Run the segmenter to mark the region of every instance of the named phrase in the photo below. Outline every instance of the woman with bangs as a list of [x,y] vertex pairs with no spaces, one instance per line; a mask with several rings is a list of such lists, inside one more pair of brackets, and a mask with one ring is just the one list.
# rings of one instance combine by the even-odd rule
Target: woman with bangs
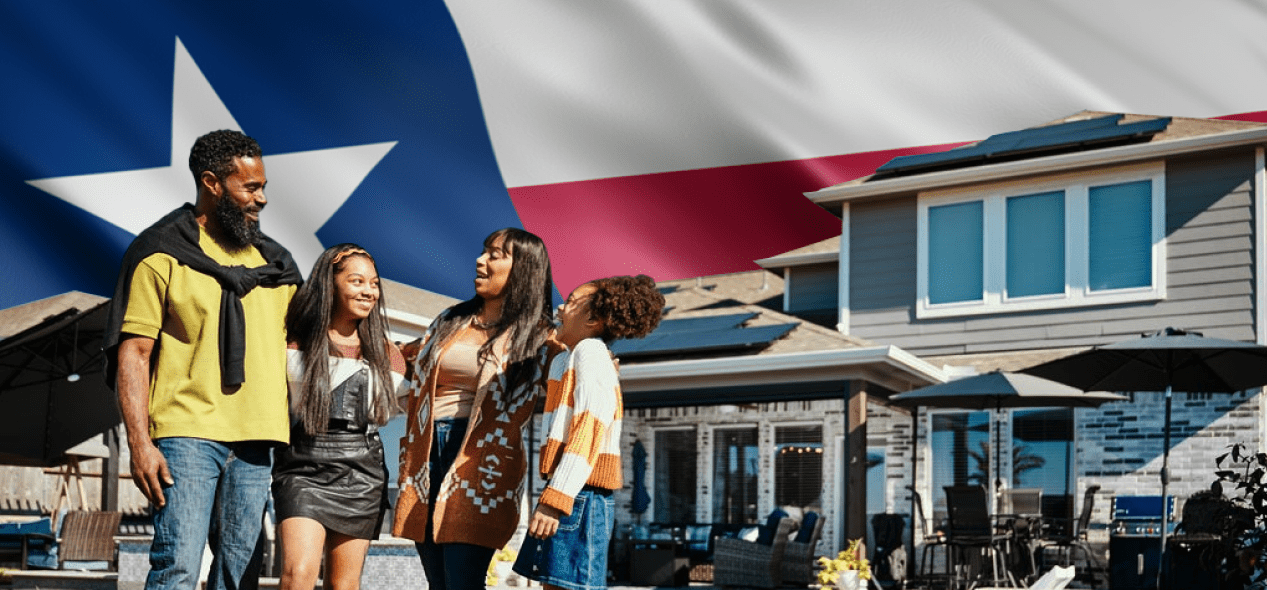
[[495,551],[505,546],[517,528],[526,464],[522,436],[544,384],[542,380],[551,315],[552,281],[548,253],[541,238],[521,229],[507,228],[490,234],[476,263],[473,297],[446,310],[432,324],[421,340],[405,347],[413,361],[408,396],[406,436],[401,440],[401,479],[393,529],[394,535],[415,540],[429,586],[436,590],[483,590],[487,566]]

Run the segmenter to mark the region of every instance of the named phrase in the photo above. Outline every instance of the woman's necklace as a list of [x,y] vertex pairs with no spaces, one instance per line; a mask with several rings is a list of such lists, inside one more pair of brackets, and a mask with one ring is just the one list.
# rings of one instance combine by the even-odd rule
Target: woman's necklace
[[348,336],[343,336],[334,329],[328,330],[328,335],[331,342],[337,345],[346,346],[360,346],[359,332],[354,331]]
[[489,330],[494,326],[495,322],[485,322],[481,320],[478,316],[472,316],[472,325],[482,330]]

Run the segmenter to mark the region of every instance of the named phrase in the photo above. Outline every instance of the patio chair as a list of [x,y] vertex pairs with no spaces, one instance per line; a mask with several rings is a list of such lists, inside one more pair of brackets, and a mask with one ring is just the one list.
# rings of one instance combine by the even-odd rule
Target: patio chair
[[26,569],[33,556],[38,563],[40,555],[47,551],[52,530],[50,517],[46,516],[23,522],[12,522],[0,523],[0,562],[13,565],[21,569]]
[[1098,485],[1090,485],[1085,491],[1081,511],[1077,519],[1065,526],[1059,528],[1055,534],[1047,536],[1043,539],[1048,543],[1047,547],[1055,548],[1061,555],[1060,564],[1067,566],[1072,565],[1075,551],[1081,551],[1088,564],[1094,569],[1099,569],[1099,563],[1087,541],[1087,532],[1094,507],[1095,494],[1102,487]]
[[820,538],[825,519],[815,512],[806,512],[795,538],[789,541],[785,549],[781,565],[782,582],[786,585],[806,586],[816,580],[815,565],[815,549]]
[[1042,515],[1042,488],[1014,488],[1001,491],[1001,514],[1023,516]]
[[873,534],[874,546],[872,561],[873,579],[882,586],[903,586],[907,576],[907,556],[902,534],[906,526],[906,516],[902,514],[888,513],[879,513],[872,516],[871,522]]
[[1010,567],[1018,579],[1027,579],[1038,576],[1038,569],[1035,554],[1041,547],[1040,535],[1042,528],[1042,488],[1015,488],[1001,491],[1000,514],[1008,516],[1008,521],[999,523],[1006,525],[1012,537],[1010,549]]
[[[945,491],[949,517],[947,534],[955,565],[951,570],[963,574],[955,579],[966,578],[970,587],[975,587],[979,581],[991,586],[1006,585],[1015,587],[1017,583],[1008,565],[1007,550],[1011,535],[998,533],[988,509],[988,497],[985,488],[979,485],[963,486],[945,486]],[[989,578],[984,577],[986,573],[982,562],[989,559]]]
[[714,554],[714,584],[723,587],[732,587],[741,586],[773,589],[781,585],[782,577],[781,565],[791,532],[796,525],[795,520],[791,518],[783,518],[777,522],[770,545],[734,538],[722,537],[716,539]]
[[116,566],[116,556],[117,552],[114,537],[118,532],[122,514],[115,511],[70,511],[64,515],[58,528],[59,533],[56,537],[48,536],[57,553],[57,568],[64,570],[113,570]]
[[[917,534],[922,536],[919,542],[922,547],[920,553],[920,558],[914,569],[912,582],[917,585],[933,585],[938,586],[949,585],[950,574],[949,570],[950,564],[949,546],[945,535],[935,529],[932,522],[927,519],[925,514],[921,495],[911,486],[906,487],[911,491],[915,509],[915,516],[917,520]],[[936,551],[940,547],[942,551],[942,558],[946,568],[940,573],[934,571]]]

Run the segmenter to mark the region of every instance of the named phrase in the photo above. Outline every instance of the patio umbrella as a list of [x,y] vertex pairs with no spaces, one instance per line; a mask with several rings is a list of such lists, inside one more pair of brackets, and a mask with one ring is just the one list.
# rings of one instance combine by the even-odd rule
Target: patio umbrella
[[[889,398],[891,403],[900,407],[929,407],[1000,411],[1004,408],[1057,407],[1097,407],[1107,402],[1126,400],[1126,396],[1098,391],[1085,392],[1080,389],[1031,375],[998,371],[975,375],[894,395]],[[1001,464],[1001,431],[995,428],[995,457],[996,489],[1001,487],[997,466]]]
[[0,312],[0,335],[7,334],[0,342],[0,464],[36,466],[53,466],[63,463],[69,450],[119,424],[120,420],[115,396],[99,375],[102,371],[101,347],[107,299],[80,293],[68,293]]
[[[1200,333],[1168,328],[1134,339],[1098,347],[1028,368],[1021,371],[1081,388],[1137,392],[1164,391],[1165,403],[1163,464],[1160,476],[1163,502],[1166,507],[1169,478],[1168,464],[1170,443],[1172,391],[1211,393],[1232,393],[1267,385],[1267,347],[1245,342],[1203,337]],[[1163,556],[1166,548],[1167,526],[1162,525],[1160,537]],[[1158,569],[1158,584],[1160,580],[1162,568]]]
[[[1096,391],[1086,392],[1063,384],[1029,375],[999,371],[993,371],[901,393],[890,397],[889,401],[895,406],[913,408],[913,433],[918,431],[918,407],[955,408],[998,411],[1004,408],[1051,407],[1097,407],[1107,402],[1126,400],[1126,396]],[[1000,465],[1001,433],[996,428],[995,465]],[[916,538],[915,523],[912,517],[911,538]],[[997,481],[998,470],[996,466],[996,489],[1002,484]]]
[[640,515],[648,509],[650,502],[650,497],[646,488],[645,477],[647,453],[644,446],[640,440],[635,440],[632,451],[633,465],[633,475],[634,479],[631,506],[631,511],[635,514]]

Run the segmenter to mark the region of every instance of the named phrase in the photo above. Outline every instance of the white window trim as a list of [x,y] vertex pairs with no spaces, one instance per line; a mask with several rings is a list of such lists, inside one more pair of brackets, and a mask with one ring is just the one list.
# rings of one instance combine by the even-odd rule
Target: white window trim
[[[1046,310],[1161,300],[1166,297],[1165,176],[1164,163],[1148,163],[1086,173],[1073,173],[1050,177],[1035,181],[1015,181],[921,193],[918,199],[917,232],[917,289],[916,316],[921,319]],[[1152,186],[1152,278],[1150,287],[1091,292],[1088,283],[1089,253],[1087,248],[1089,227],[1088,212],[1088,187],[1136,181],[1150,179]],[[1065,265],[1066,288],[1065,293],[1008,299],[1005,294],[1006,270],[1006,198],[1052,191],[1065,191]],[[928,263],[928,211],[930,207],[973,201],[983,201],[985,239],[983,251],[984,284],[982,300],[939,304],[929,304]]]

